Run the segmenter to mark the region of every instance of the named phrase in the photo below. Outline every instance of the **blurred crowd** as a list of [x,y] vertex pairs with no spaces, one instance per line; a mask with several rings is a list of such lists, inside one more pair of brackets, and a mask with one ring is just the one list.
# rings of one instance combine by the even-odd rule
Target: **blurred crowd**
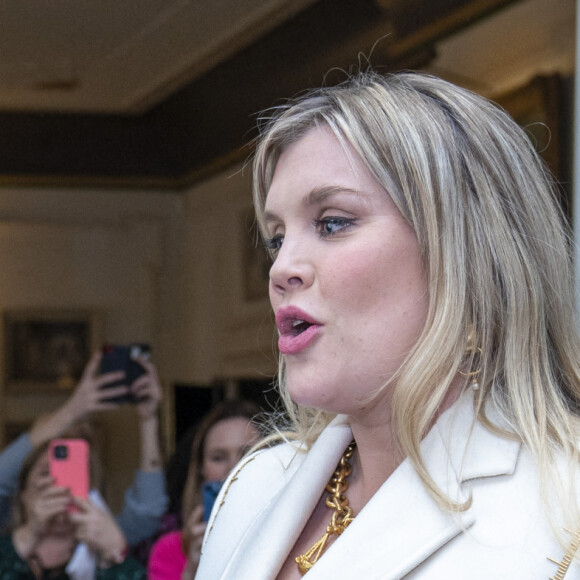
[[[69,399],[58,410],[38,418],[29,429],[0,452],[0,577],[18,580],[86,580],[193,579],[199,562],[202,541],[208,517],[222,483],[233,467],[259,438],[258,428],[252,422],[259,410],[254,403],[242,400],[227,400],[217,404],[198,424],[192,425],[179,441],[172,457],[164,462],[159,437],[159,409],[162,391],[156,367],[145,355],[134,360],[142,370],[134,380],[128,380],[125,371],[104,372],[101,353],[95,353],[86,366],[81,379]],[[128,401],[137,415],[140,434],[140,460],[131,485],[125,492],[121,511],[115,515],[106,502],[107,481],[94,437],[92,420],[97,413],[117,410]],[[87,465],[88,491],[85,498],[75,495],[69,486],[57,481],[51,466],[55,461],[53,441],[63,448],[79,439],[87,442],[89,451]],[[82,480],[83,473],[72,476]]]

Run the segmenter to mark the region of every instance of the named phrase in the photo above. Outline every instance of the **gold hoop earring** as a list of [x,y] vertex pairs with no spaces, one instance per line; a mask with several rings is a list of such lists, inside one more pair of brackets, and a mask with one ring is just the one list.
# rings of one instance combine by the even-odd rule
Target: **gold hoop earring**
[[[480,387],[479,383],[478,378],[481,372],[481,365],[476,370],[467,372],[458,371],[460,375],[470,379],[470,386],[472,390],[477,391]],[[476,350],[479,352],[479,358],[481,363],[482,348],[476,347],[473,346],[473,339],[471,334],[468,339],[468,345],[466,349],[466,354],[469,354]]]
[[481,372],[481,368],[479,368],[474,371],[473,371],[466,373],[459,371],[460,372],[458,373],[467,378],[471,378],[470,383],[470,385],[471,389],[475,391],[479,389],[480,386],[478,380],[478,376]]

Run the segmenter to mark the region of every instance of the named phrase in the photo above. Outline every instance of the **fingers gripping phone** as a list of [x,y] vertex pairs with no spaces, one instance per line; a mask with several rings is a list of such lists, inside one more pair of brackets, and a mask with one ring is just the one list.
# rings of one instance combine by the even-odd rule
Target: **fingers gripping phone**
[[[100,368],[100,374],[116,371],[125,371],[125,378],[117,381],[106,384],[103,388],[109,388],[124,385],[130,386],[134,381],[146,372],[144,368],[136,359],[140,357],[148,358],[150,354],[150,346],[145,344],[134,343],[127,345],[105,345],[103,349]],[[136,398],[130,393],[119,397],[113,397],[107,400],[117,403],[137,403]]]
[[49,470],[50,474],[54,479],[57,486],[67,487],[74,496],[85,499],[88,497],[89,489],[89,446],[87,441],[83,439],[55,439],[50,442],[49,447]]

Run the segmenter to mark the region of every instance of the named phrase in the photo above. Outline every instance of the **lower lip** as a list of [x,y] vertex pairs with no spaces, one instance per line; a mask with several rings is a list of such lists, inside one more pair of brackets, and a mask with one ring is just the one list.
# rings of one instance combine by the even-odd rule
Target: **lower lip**
[[318,325],[313,325],[298,335],[283,335],[279,337],[278,346],[281,353],[285,355],[290,355],[297,354],[306,349],[318,333],[318,332],[321,327]]

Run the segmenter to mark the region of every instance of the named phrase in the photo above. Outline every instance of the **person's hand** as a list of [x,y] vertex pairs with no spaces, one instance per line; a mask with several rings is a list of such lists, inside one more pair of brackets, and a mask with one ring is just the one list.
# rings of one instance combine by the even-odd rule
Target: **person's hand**
[[112,516],[109,512],[96,506],[89,501],[78,497],[73,497],[73,503],[79,509],[69,515],[75,526],[75,536],[78,541],[84,543],[92,550],[99,554],[101,563],[105,566],[123,562],[127,548],[127,541],[122,531]]
[[26,559],[31,555],[47,529],[51,521],[58,517],[68,518],[67,509],[71,502],[71,495],[67,488],[55,486],[53,478],[49,476],[41,476],[35,483],[30,485],[23,493],[22,500],[25,505],[26,517],[25,522],[18,527],[14,532],[13,538],[15,547],[20,556]]
[[102,354],[97,352],[93,354],[86,366],[80,381],[70,398],[56,411],[40,418],[35,422],[29,434],[32,445],[36,447],[49,440],[58,436],[72,425],[86,418],[93,412],[117,409],[120,404],[108,401],[109,399],[127,394],[129,390],[128,386],[120,386],[103,389],[104,386],[112,382],[122,380],[126,374],[122,371],[100,374],[99,369]]
[[99,370],[102,356],[101,352],[96,352],[90,359],[85,368],[80,381],[73,394],[65,404],[73,422],[86,418],[90,414],[96,411],[103,411],[118,408],[118,403],[111,402],[109,399],[127,394],[129,387],[124,385],[103,389],[105,385],[125,378],[125,373],[121,371],[100,374]]
[[206,529],[207,523],[202,521],[204,510],[203,506],[199,504],[192,512],[185,523],[184,532],[189,542],[188,560],[182,576],[182,580],[193,580],[200,561],[202,544],[204,535]]
[[40,479],[35,486],[30,487],[27,493],[28,499],[27,520],[25,525],[37,535],[42,535],[50,521],[56,516],[61,515],[66,515],[67,507],[71,501],[71,496],[70,491],[66,488],[53,485],[53,479],[49,475]]
[[130,387],[131,391],[137,402],[135,405],[139,417],[143,420],[156,416],[162,396],[162,391],[156,368],[152,362],[145,358],[141,357],[136,359],[138,363],[142,365],[145,370],[145,374],[136,379]]

